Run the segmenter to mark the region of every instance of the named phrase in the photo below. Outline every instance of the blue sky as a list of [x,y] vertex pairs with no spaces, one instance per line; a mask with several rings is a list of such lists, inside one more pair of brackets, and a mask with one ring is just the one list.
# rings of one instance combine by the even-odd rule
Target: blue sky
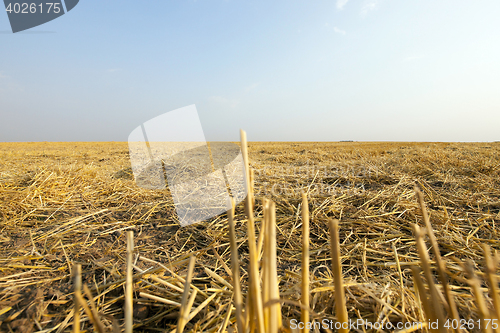
[[207,140],[239,140],[239,128],[246,129],[250,141],[500,141],[500,1],[488,1],[316,0],[237,1],[233,0],[178,1],[104,1],[82,0],[72,11],[55,20],[24,32],[12,34],[6,13],[0,13],[0,141],[125,141],[135,127],[160,114],[192,104],[196,105]]

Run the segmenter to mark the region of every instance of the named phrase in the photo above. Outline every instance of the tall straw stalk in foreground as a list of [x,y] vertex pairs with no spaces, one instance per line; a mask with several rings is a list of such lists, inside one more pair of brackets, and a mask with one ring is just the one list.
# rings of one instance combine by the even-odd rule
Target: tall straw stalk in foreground
[[[303,307],[301,309],[301,322],[305,323],[309,322],[309,308],[310,304],[309,295],[309,251],[309,211],[307,195],[304,193],[302,193],[302,262],[301,279],[302,277],[301,286],[301,303]],[[307,333],[308,330],[305,326],[302,332]]]

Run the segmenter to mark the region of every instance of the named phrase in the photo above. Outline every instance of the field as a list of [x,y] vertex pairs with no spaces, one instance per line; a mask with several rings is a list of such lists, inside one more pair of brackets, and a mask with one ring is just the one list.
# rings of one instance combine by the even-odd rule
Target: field
[[[479,331],[477,321],[487,310],[496,313],[487,279],[497,277],[495,272],[486,273],[482,246],[487,243],[494,254],[500,249],[499,231],[500,219],[500,143],[372,143],[350,142],[315,143],[268,143],[250,142],[249,159],[255,174],[255,223],[258,239],[263,218],[262,199],[269,198],[276,204],[276,268],[279,284],[283,332],[295,331],[291,320],[300,318],[302,241],[301,192],[308,194],[310,218],[310,306],[315,320],[335,320],[335,290],[331,260],[329,220],[339,219],[340,252],[347,313],[351,320],[363,319],[372,323],[427,322],[426,312],[410,269],[422,266],[412,225],[425,226],[415,192],[415,185],[422,191],[449,281],[449,288],[460,318],[476,322],[467,331]],[[74,311],[72,272],[76,263],[81,265],[83,283],[93,296],[84,293],[85,299],[92,298],[105,330],[123,328],[127,247],[127,231],[134,231],[134,330],[148,332],[176,332],[190,254],[196,258],[192,280],[192,314],[184,332],[228,332],[236,328],[236,315],[233,306],[233,288],[228,217],[225,213],[211,220],[180,228],[169,191],[148,190],[137,187],[132,176],[126,143],[0,143],[0,332],[64,332],[72,330]],[[236,238],[239,247],[241,286],[245,297],[248,289],[249,255],[247,218],[242,202],[235,210]],[[92,331],[94,326],[82,309],[80,318],[82,330]],[[429,251],[438,292],[442,296],[434,255]],[[476,278],[467,273],[466,259],[471,259]],[[429,238],[424,238],[428,249],[432,245]]]

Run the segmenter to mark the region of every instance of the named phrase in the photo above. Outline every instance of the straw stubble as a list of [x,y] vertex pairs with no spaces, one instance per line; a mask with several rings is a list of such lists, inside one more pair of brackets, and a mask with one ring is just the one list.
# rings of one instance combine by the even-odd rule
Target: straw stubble
[[[494,308],[494,313],[497,320],[500,320],[500,297],[498,293],[498,281],[496,275],[497,268],[498,264],[496,258],[492,258],[490,248],[487,244],[483,244],[483,251],[485,260],[485,264],[486,276],[488,282],[489,288],[489,294],[493,302]],[[495,329],[496,333],[500,333],[500,325]]]
[[340,333],[347,333],[349,329],[345,327],[348,322],[348,316],[346,306],[345,294],[344,289],[340,255],[339,226],[338,227],[339,221],[335,219],[329,221],[330,233],[331,261],[334,278],[335,296],[335,306],[336,310],[335,314],[338,322],[340,322],[341,327],[339,330]]
[[[193,272],[195,264],[195,256],[191,254],[189,261],[187,274],[185,280],[185,285],[182,297],[177,327],[177,333],[182,333],[187,322],[189,317],[189,312],[194,301],[194,297],[189,298],[189,292],[191,285],[191,281],[193,276]],[[192,294],[195,295],[195,293]]]
[[[419,188],[415,186],[415,191],[421,211],[425,226],[432,246],[432,250],[436,261],[438,275],[442,285],[446,299],[447,305],[451,319],[456,322],[460,322],[460,320],[455,302],[450,290],[448,282],[448,278],[446,275],[446,270],[444,262],[441,257],[437,240],[435,236],[425,204],[423,195]],[[461,331],[460,327],[456,328],[453,328],[453,331],[460,333]]]
[[[309,323],[309,308],[310,304],[309,293],[309,206],[307,196],[305,193],[302,193],[302,268],[301,275],[302,279],[301,284],[301,303],[303,306],[301,309],[301,323]],[[302,333],[306,333],[309,331],[305,325]]]
[[[252,210],[256,199],[267,197],[276,202],[276,222],[282,310],[284,320],[298,319],[304,307],[301,292],[304,283],[299,263],[304,247],[300,238],[300,191],[309,191],[309,208],[317,223],[311,226],[311,305],[319,313],[331,313],[335,304],[332,299],[332,280],[323,264],[328,260],[328,217],[341,218],[346,234],[342,244],[345,286],[347,307],[359,318],[370,318],[375,303],[381,315],[392,321],[421,321],[435,314],[432,310],[422,312],[423,305],[411,292],[412,288],[430,307],[440,303],[450,319],[454,300],[461,316],[477,320],[482,314],[497,318],[499,314],[498,287],[496,262],[489,269],[488,256],[481,250],[485,243],[498,252],[498,161],[500,157],[500,145],[492,143],[470,144],[395,143],[370,145],[359,143],[251,143],[248,148],[243,147],[252,159],[252,170],[246,165],[246,179],[251,205],[237,211],[233,217],[244,225],[248,222],[245,214]],[[70,275],[75,279],[75,269],[66,263],[85,262],[83,275],[96,296],[96,309],[107,330],[124,330],[114,318],[125,318],[124,293],[115,294],[126,282],[126,273],[119,270],[127,261],[127,256],[115,255],[124,252],[123,245],[127,230],[142,230],[136,234],[136,249],[152,258],[142,260],[135,269],[134,288],[142,299],[134,300],[149,308],[149,318],[134,323],[134,329],[153,330],[161,321],[167,331],[178,328],[176,320],[186,280],[176,273],[186,268],[191,250],[204,261],[202,265],[214,273],[191,283],[191,291],[196,290],[201,305],[189,314],[188,321],[200,309],[210,316],[198,315],[196,322],[185,326],[185,331],[216,332],[226,325],[233,330],[239,323],[229,303],[237,304],[235,283],[229,278],[232,288],[221,282],[220,264],[229,259],[229,241],[224,215],[196,226],[177,229],[175,208],[167,193],[139,189],[131,179],[112,176],[120,169],[130,167],[125,143],[56,144],[0,144],[0,191],[2,230],[0,234],[0,331],[9,331],[16,319],[29,320],[41,330],[54,330],[58,333],[71,330],[93,330],[92,295],[76,296],[64,287]],[[437,290],[437,303],[430,301],[426,274],[419,275],[423,288],[406,279],[408,269],[422,266],[410,225],[421,219],[429,234],[430,271]],[[244,285],[249,309],[255,309],[251,291],[246,288],[250,275],[247,230],[241,232],[240,239],[235,238],[234,252],[244,265],[238,268],[240,288]],[[16,309],[16,304],[27,301],[31,294],[26,291],[39,289],[44,292],[44,306],[31,318],[25,308]],[[484,278],[479,291],[467,283],[461,262],[471,258],[485,273],[475,272],[476,279]],[[269,251],[263,248],[268,227],[262,220],[259,206],[254,223],[260,232],[256,262],[260,265]],[[413,190],[415,179],[431,204],[426,207],[416,200]],[[360,177],[342,172],[342,168],[350,168],[357,165],[369,171]],[[240,321],[245,318],[257,328],[257,313],[241,310]],[[332,184],[336,193],[321,193],[321,186]],[[282,184],[289,193],[265,193],[270,188],[279,190]],[[348,183],[366,186],[361,192],[343,185]],[[481,290],[487,309],[475,298]],[[158,300],[144,299],[142,293],[157,296]],[[323,316],[310,311],[310,321]],[[255,170],[255,197],[251,173]],[[447,297],[446,279],[453,298]],[[52,287],[58,297],[47,294]]]
[[277,333],[278,329],[281,325],[281,307],[279,301],[279,285],[277,271],[276,242],[276,229],[275,204],[271,201],[267,201],[267,212],[264,213],[269,217],[266,220],[265,238],[266,242],[264,257],[265,259],[265,263],[264,267],[266,271],[265,278],[267,282],[267,298],[266,302],[272,303],[265,309],[268,310],[269,316],[266,333]]
[[481,328],[482,332],[487,333],[492,333],[492,325],[488,325],[485,320],[492,318],[487,307],[481,288],[481,282],[476,275],[474,271],[474,263],[469,259],[465,261],[464,267],[468,277],[467,283],[468,282],[472,289],[475,300],[476,305],[478,308],[479,315],[481,322]]
[[414,230],[414,234],[416,239],[418,253],[421,261],[421,265],[423,269],[427,282],[429,289],[431,307],[432,309],[430,313],[427,313],[428,317],[430,315],[434,318],[432,319],[438,320],[438,332],[443,333],[447,332],[446,328],[443,326],[445,322],[445,318],[442,305],[440,301],[439,292],[435,285],[433,276],[431,270],[430,262],[428,254],[427,249],[423,240],[423,235],[418,225],[414,224],[413,226]]
[[229,232],[231,255],[231,264],[232,272],[233,290],[234,296],[233,298],[235,306],[236,312],[237,327],[239,333],[243,333],[244,331],[243,303],[240,282],[240,275],[239,260],[238,249],[236,241],[235,227],[234,214],[234,201],[232,198],[231,203],[231,208],[228,212]]
[[265,333],[263,308],[258,267],[259,266],[255,235],[255,229],[253,213],[253,193],[249,190],[253,188],[250,181],[250,175],[248,159],[247,143],[245,131],[241,130],[241,148],[243,156],[246,176],[246,188],[249,189],[245,202],[246,214],[248,219],[247,226],[250,267],[249,271],[250,289],[249,294],[247,297],[249,300],[248,304],[252,311],[247,313],[251,314],[249,318],[250,323],[253,323],[253,316],[256,316],[257,321],[256,322],[258,332]]
[[74,307],[73,328],[73,332],[75,333],[79,333],[80,331],[80,300],[81,292],[81,287],[82,283],[81,276],[81,265],[77,264],[78,265],[74,265],[73,270],[72,269],[74,276]]

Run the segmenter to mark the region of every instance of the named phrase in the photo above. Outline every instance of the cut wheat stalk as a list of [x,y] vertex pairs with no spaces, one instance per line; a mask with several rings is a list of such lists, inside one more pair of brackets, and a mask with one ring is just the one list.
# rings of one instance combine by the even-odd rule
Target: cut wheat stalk
[[230,280],[232,280],[232,272],[228,265],[227,266],[226,260],[223,259],[218,252],[214,246],[211,247],[211,248],[213,252],[216,256],[219,261],[222,265],[222,266],[228,275]]
[[190,313],[188,318],[188,322],[191,320],[213,300],[217,295],[217,293],[214,293],[208,298],[204,301],[194,310]]
[[[272,200],[270,210],[271,208],[271,222],[272,224],[270,228],[272,234],[271,238],[272,272],[272,282],[273,282],[271,290],[273,300],[280,300],[279,286],[279,282],[277,268],[278,259],[277,256],[276,233],[277,224],[276,223],[276,205]],[[281,303],[278,302],[274,307],[275,319],[276,319],[277,327],[280,328],[282,327],[282,318]]]
[[[301,309],[301,323],[309,323],[309,311],[308,311],[310,304],[310,294],[309,285],[310,281],[309,276],[309,206],[307,196],[305,193],[302,193],[302,208],[301,212],[302,216],[302,255],[301,278],[302,278],[301,285],[301,304],[305,307]],[[301,332],[306,333],[310,330],[305,326]]]
[[127,243],[126,272],[125,295],[125,308],[124,312],[125,322],[125,333],[132,333],[133,329],[133,266],[134,236],[133,231],[127,231]]
[[[264,290],[265,304],[270,301],[274,301],[279,300],[279,291],[277,271],[276,244],[276,228],[275,205],[273,201],[267,201],[265,207],[266,224],[265,237],[264,270],[265,268],[264,280],[265,286]],[[281,325],[281,309],[279,301],[266,307],[265,310],[268,316],[267,321],[266,333],[276,333]]]
[[197,295],[197,291],[195,290],[194,289],[190,296],[186,306],[183,310],[184,317],[183,321],[184,325],[190,321],[190,313],[193,305],[195,301]]
[[[249,278],[250,282],[250,289],[248,297],[250,297],[253,313],[257,318],[256,324],[258,328],[258,332],[265,333],[264,324],[264,319],[262,299],[260,288],[259,274],[258,267],[259,266],[255,235],[255,227],[253,213],[253,202],[254,202],[250,177],[246,133],[242,129],[240,132],[241,136],[241,148],[243,156],[245,170],[246,186],[248,190],[247,199],[246,197],[245,204],[246,212],[248,219],[247,225],[250,266]],[[252,324],[253,319],[250,315],[249,319]]]
[[100,322],[99,321],[97,317],[90,308],[81,293],[75,293],[75,295],[83,309],[90,321],[94,326],[95,330],[99,332],[99,333],[103,333],[105,332],[104,328]]
[[[255,191],[254,180],[255,174],[253,168],[249,168],[248,170],[249,182],[249,191],[251,194],[251,200],[252,198],[251,204],[252,210],[253,210],[255,206],[255,202],[254,189]],[[248,145],[246,145],[247,155],[248,158]],[[245,133],[245,143],[246,141],[246,131]],[[248,159],[247,157],[247,161],[249,161]],[[249,167],[249,162],[248,165]]]
[[184,313],[184,316],[181,324],[178,320],[177,326],[178,327],[170,332],[171,333],[175,333],[179,330],[179,325],[182,325],[182,330],[183,332],[186,325],[194,316],[186,315],[190,312],[193,305],[198,292],[194,289],[188,300],[184,308],[180,310]]
[[486,322],[486,319],[492,319],[486,304],[483,293],[481,289],[481,282],[474,272],[474,263],[469,259],[465,261],[464,267],[468,277],[467,283],[471,286],[476,305],[478,309],[478,313],[481,321],[481,328],[482,332],[487,333],[492,333],[492,325],[487,325],[490,324]]
[[232,298],[231,300],[227,305],[227,309],[226,316],[222,325],[217,332],[218,333],[226,332],[226,329],[229,323],[231,314],[233,309],[232,304]]
[[150,294],[144,292],[140,292],[139,295],[141,297],[147,298],[153,300],[169,305],[172,305],[177,307],[181,307],[181,304],[177,302],[169,300],[165,298]]
[[424,284],[420,275],[421,269],[416,267],[411,267],[414,283],[416,287],[414,291],[418,293],[418,298],[420,299],[420,303],[422,304],[425,316],[427,320],[434,321],[436,320],[435,314],[433,310],[427,295]]
[[[445,272],[446,269],[440,253],[438,243],[433,230],[425,204],[423,195],[421,191],[416,186],[415,191],[421,211],[425,226],[427,230],[427,233],[431,242],[433,253],[434,254],[439,278],[443,287],[444,292],[451,319],[457,322],[460,322],[460,320],[455,302],[448,285],[448,279]],[[457,333],[461,332],[461,328],[453,329]]]
[[[151,263],[153,263],[159,266],[164,270],[168,272],[174,277],[179,280],[180,283],[184,283],[185,285],[186,279],[178,275],[164,265],[154,260],[145,257],[141,255],[139,258],[144,261]],[[191,284],[191,288],[192,288],[198,291],[197,292],[205,297],[209,297],[208,293],[207,295],[203,290],[201,290],[193,284]],[[178,291],[183,292],[184,290],[183,288],[175,287],[177,286],[173,285],[170,287]],[[162,283],[168,286],[170,286],[169,284],[161,282]],[[189,262],[189,257],[188,260]]]
[[[488,282],[489,286],[489,294],[493,302],[496,319],[500,320],[500,297],[498,293],[498,281],[496,277],[496,272],[498,263],[496,259],[492,258],[491,253],[490,247],[483,243],[483,250],[485,262],[486,278]],[[500,327],[497,327],[496,332],[500,333]]]
[[399,259],[399,257],[396,246],[393,242],[392,247],[393,251],[396,262],[397,267],[399,276],[400,278],[400,282],[401,301],[402,309],[401,307],[401,312],[405,313],[405,292],[404,287],[403,274],[401,269],[401,265]]
[[345,327],[348,322],[348,317],[346,305],[345,295],[340,256],[340,245],[338,220],[329,220],[330,233],[331,261],[334,280],[335,292],[335,306],[336,310],[335,314],[337,319],[341,326],[339,330],[340,333],[347,333],[349,329]]
[[[172,289],[182,293],[183,291],[183,289],[164,280],[155,275],[151,275],[146,278],[151,280],[164,285]],[[138,267],[134,265],[133,264],[134,269],[135,269],[140,273],[145,273],[147,272]]]
[[438,331],[442,333],[446,333],[447,331],[445,327],[443,326],[445,322],[445,317],[443,312],[443,308],[441,304],[441,299],[439,295],[439,290],[436,288],[430,265],[429,260],[427,249],[424,242],[422,233],[418,225],[414,224],[414,233],[416,240],[417,248],[423,270],[428,284],[431,303],[432,311],[435,315],[436,320],[438,320]]
[[226,286],[230,291],[233,287],[231,284],[219,275],[213,271],[206,267],[204,269],[208,276],[212,277],[213,278],[222,285]]
[[181,308],[179,312],[179,317],[177,325],[177,333],[182,333],[186,324],[188,320],[189,312],[190,308],[189,303],[190,301],[189,296],[189,292],[195,264],[195,257],[196,256],[192,255],[189,261],[187,274],[185,280],[185,286],[181,301]]
[[79,333],[80,331],[80,298],[77,296],[81,296],[81,287],[82,283],[81,276],[81,265],[77,264],[78,265],[74,265],[73,269],[74,277],[74,304],[73,327],[73,332],[75,333]]
[[103,333],[105,332],[105,328],[101,321],[100,321],[98,313],[92,294],[90,290],[85,283],[83,286],[84,293],[89,300],[90,305],[91,317],[92,321],[96,328],[99,333]]
[[263,248],[262,257],[262,269],[261,273],[262,287],[262,299],[264,306],[264,325],[267,332],[270,328],[270,324],[271,310],[269,306],[266,306],[271,299],[270,288],[270,271],[269,240],[269,232],[268,227],[270,224],[270,214],[269,209],[270,201],[267,199],[263,199],[263,209],[264,217],[261,224],[262,227],[260,235],[262,239]]
[[245,328],[244,324],[243,309],[243,302],[241,289],[240,282],[240,274],[239,261],[238,248],[236,242],[235,226],[234,215],[234,199],[231,199],[231,208],[228,212],[229,228],[230,245],[231,253],[231,263],[233,286],[233,291],[234,295],[233,298],[236,311],[236,317],[238,332],[243,333]]
[[[266,221],[265,215],[264,218],[261,220],[260,227],[261,232],[260,233],[257,242],[257,246],[258,260],[261,261],[263,257],[264,239],[266,227]],[[262,206],[264,211],[266,210],[265,205],[266,207],[266,200],[268,199],[264,199],[263,202]]]

